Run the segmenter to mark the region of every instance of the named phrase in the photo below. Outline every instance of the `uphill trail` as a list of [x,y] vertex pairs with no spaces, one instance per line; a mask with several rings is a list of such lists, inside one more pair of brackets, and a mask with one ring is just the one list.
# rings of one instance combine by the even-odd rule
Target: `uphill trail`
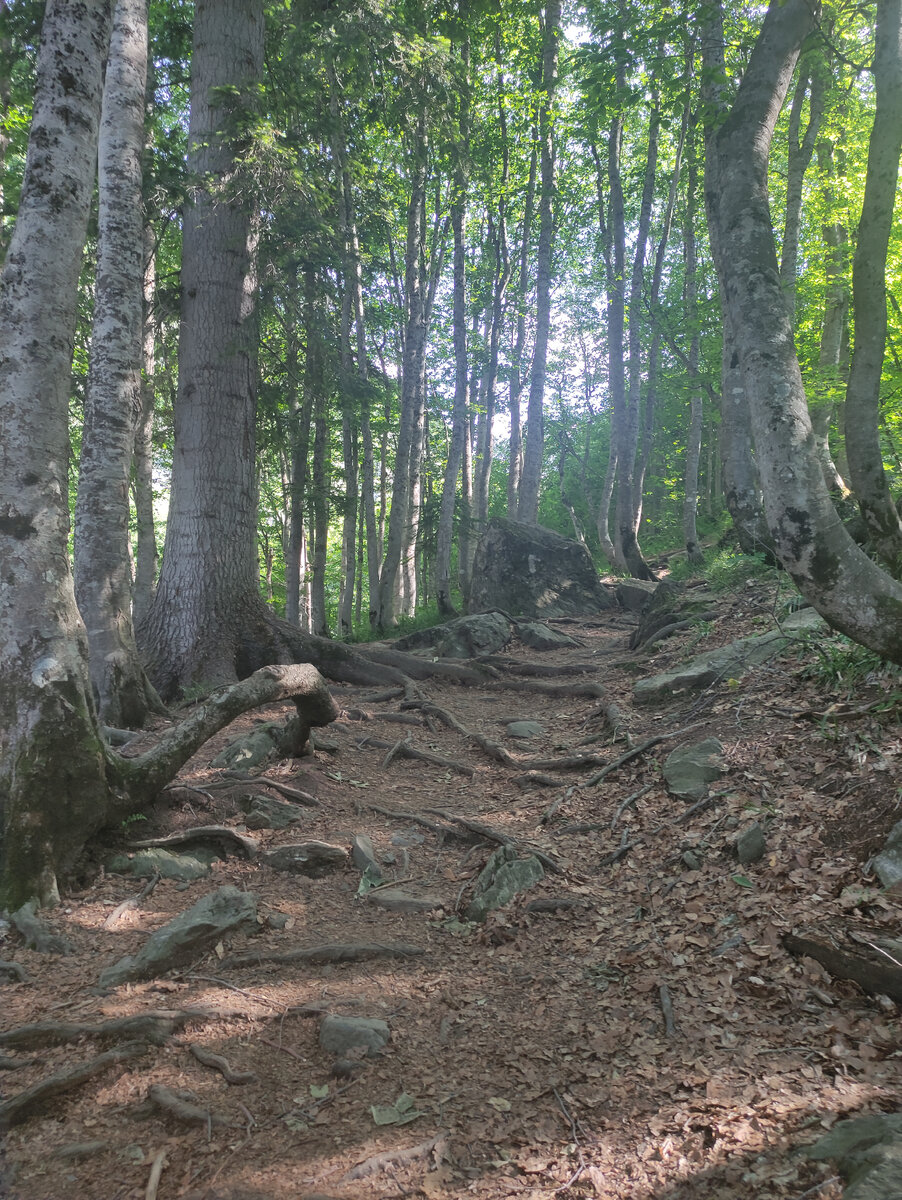
[[[316,749],[306,758],[265,763],[244,779],[210,762],[237,739],[288,713],[285,705],[247,714],[187,765],[160,810],[120,832],[120,846],[218,823],[255,838],[262,849],[250,860],[223,852],[193,880],[142,880],[102,869],[47,920],[73,946],[70,955],[38,954],[7,928],[0,952],[24,973],[1,982],[5,1031],[49,1020],[77,1030],[0,1047],[4,1101],[76,1065],[109,1056],[90,1077],[44,1096],[10,1125],[0,1175],[0,1195],[25,1200],[271,1200],[395,1196],[637,1199],[840,1197],[834,1169],[797,1153],[843,1115],[889,1110],[898,1105],[902,1043],[895,1002],[831,975],[812,958],[789,954],[782,939],[792,931],[898,930],[900,903],[865,874],[864,865],[898,819],[900,727],[885,678],[868,679],[853,702],[810,672],[818,648],[803,640],[748,672],[642,705],[634,703],[635,680],[772,625],[772,596],[754,586],[718,600],[717,611],[636,652],[628,648],[637,618],[620,611],[548,623],[574,643],[543,653],[512,640],[481,688],[432,679],[404,692],[335,686],[341,718],[316,736]],[[99,973],[208,893],[227,884],[256,897],[256,916],[188,963],[156,977],[99,989]],[[492,856],[530,865],[532,884],[479,921],[469,920],[478,880]],[[671,752],[716,737],[716,776],[691,797],[675,795],[662,770]],[[164,1012],[159,1029],[118,1060],[124,1037],[97,1024]],[[300,862],[268,851],[313,843],[339,849]],[[738,861],[736,841],[757,825],[764,849]],[[348,1049],[328,1040],[340,1028],[352,1029]]]

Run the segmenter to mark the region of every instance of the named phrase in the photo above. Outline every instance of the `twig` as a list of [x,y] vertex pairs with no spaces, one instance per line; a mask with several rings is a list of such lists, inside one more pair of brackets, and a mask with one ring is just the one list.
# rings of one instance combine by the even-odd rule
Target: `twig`
[[675,1033],[676,1029],[672,1002],[669,990],[666,984],[661,984],[659,990],[660,1001],[664,1018],[665,1030],[665,1034],[668,1038]]
[[700,800],[693,805],[671,823],[679,825],[683,824],[694,816],[712,806],[719,800],[726,796],[731,794],[736,789],[728,789],[723,791],[712,794]]
[[150,1174],[145,1192],[145,1200],[156,1200],[163,1169],[166,1164],[166,1151],[165,1148],[158,1151],[154,1157],[152,1162]]
[[256,1000],[278,1010],[283,1010],[285,1006],[268,999],[268,998],[246,990],[221,979],[192,973],[181,976],[184,978],[216,984],[252,999]]
[[806,1200],[807,1197],[815,1195],[829,1185],[841,1181],[840,1175],[835,1175],[809,1188],[798,1196],[795,1200]]
[[124,912],[135,910],[145,898],[153,892],[162,877],[159,872],[155,872],[152,877],[140,892],[135,896],[128,898],[115,907],[103,923],[103,929],[113,929]]
[[254,966],[269,962],[280,964],[296,963],[327,964],[364,961],[379,958],[406,958],[421,955],[426,952],[418,946],[402,943],[371,943],[349,944],[337,943],[273,953],[261,952],[226,958],[220,965],[224,969]]
[[613,833],[617,824],[625,810],[637,802],[641,797],[649,792],[654,785],[652,784],[647,784],[623,801],[618,807],[611,822],[610,828]]
[[206,1126],[209,1133],[212,1126],[232,1126],[234,1123],[223,1117],[181,1098],[164,1085],[156,1084],[149,1088],[148,1099],[155,1105],[181,1121],[191,1124],[200,1124]]
[[624,829],[621,844],[618,849],[603,856],[599,863],[599,867],[604,867],[610,865],[614,865],[632,849],[641,844],[643,839],[639,838],[633,841],[628,841],[629,833],[628,829]]
[[307,1061],[303,1056],[291,1048],[283,1044],[275,1042],[262,1036],[258,1040],[263,1044],[268,1046],[282,1053],[286,1053],[290,1056],[301,1062]]
[[[246,785],[262,785],[270,787],[289,799],[301,805],[311,807],[321,807],[321,801],[307,792],[298,789],[266,776],[250,777],[243,777],[234,772],[225,772],[229,778]],[[223,783],[207,785],[211,787],[220,786],[236,786],[232,784]]]
[[391,747],[383,759],[381,765],[382,769],[387,768],[395,757],[401,753],[402,748],[405,744],[405,739],[398,739]]

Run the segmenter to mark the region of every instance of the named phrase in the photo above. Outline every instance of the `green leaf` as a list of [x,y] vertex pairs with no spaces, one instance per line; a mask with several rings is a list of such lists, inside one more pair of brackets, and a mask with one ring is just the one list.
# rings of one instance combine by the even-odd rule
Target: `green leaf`
[[745,876],[740,874],[733,874],[731,877],[734,882],[741,887],[750,888],[755,887],[754,883]]
[[330,1090],[328,1084],[320,1085],[311,1084],[309,1089],[311,1096],[315,1099],[325,1099],[329,1094]]

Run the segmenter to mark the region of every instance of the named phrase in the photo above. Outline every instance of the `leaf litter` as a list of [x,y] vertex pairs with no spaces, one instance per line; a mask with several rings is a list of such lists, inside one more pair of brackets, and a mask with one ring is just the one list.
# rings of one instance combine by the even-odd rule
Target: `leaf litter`
[[[382,881],[351,866],[314,879],[231,858],[214,862],[210,877],[186,885],[162,879],[121,924],[105,928],[109,913],[140,889],[140,882],[101,872],[47,920],[76,947],[69,957],[40,956],[6,930],[0,952],[25,970],[2,983],[6,1030],[42,1021],[98,1023],[165,1010],[193,1013],[165,1041],[50,1098],[8,1133],[1,1188],[22,1200],[144,1200],[152,1181],[158,1200],[297,1200],[308,1197],[448,1196],[662,1200],[711,1197],[835,1200],[842,1192],[831,1168],[796,1153],[843,1116],[897,1108],[902,1040],[895,1003],[831,976],[815,959],[790,957],[781,940],[794,929],[895,936],[900,905],[863,868],[898,818],[900,722],[867,692],[853,704],[801,673],[805,658],[769,662],[744,678],[639,709],[631,703],[636,661],[647,675],[673,665],[697,635],[691,631],[630,657],[628,617],[602,614],[573,626],[582,645],[552,655],[557,668],[598,663],[597,679],[630,740],[613,740],[597,696],[464,688],[430,680],[421,690],[465,731],[424,714],[410,741],[473,770],[466,775],[367,745],[367,723],[343,718],[330,729],[341,749],[268,766],[250,790],[294,788],[320,799],[290,831],[256,833],[268,847],[303,838],[345,845],[362,833],[372,840],[388,885],[423,902],[418,910],[377,905]],[[208,891],[225,883],[257,894],[259,923],[178,973],[100,994],[98,973]],[[146,832],[160,835],[216,821],[241,828],[243,784],[209,768],[210,759],[228,742],[286,707],[242,717],[190,763]],[[692,811],[665,791],[660,766],[674,744],[666,735],[700,722],[704,728],[676,740],[718,736],[727,765],[714,802]],[[480,925],[462,919],[476,879],[499,843],[540,852],[557,869]],[[594,766],[561,768],[557,790],[480,751],[513,719],[536,721],[546,730],[526,746],[504,742],[515,761],[573,759],[590,738],[592,756],[614,763],[631,748],[664,736],[587,788]],[[4,1101],[111,1047],[86,1032],[76,1046],[52,1043],[1,1058]],[[382,1019],[392,1038],[378,1054],[352,1055],[344,1074],[318,1043],[319,1022],[326,1013]],[[725,606],[707,641],[712,647],[754,630],[770,601],[752,588]],[[418,946],[420,957],[287,958],[294,949],[356,943]],[[764,858],[738,871],[732,843],[754,821],[767,838]],[[333,691],[345,710],[400,711],[402,700],[368,702],[363,690],[338,686]],[[244,1083],[234,1087],[189,1051],[193,1044],[225,1058]],[[147,1102],[153,1094],[173,1097],[169,1109]],[[536,652],[513,648],[514,660],[533,661]]]

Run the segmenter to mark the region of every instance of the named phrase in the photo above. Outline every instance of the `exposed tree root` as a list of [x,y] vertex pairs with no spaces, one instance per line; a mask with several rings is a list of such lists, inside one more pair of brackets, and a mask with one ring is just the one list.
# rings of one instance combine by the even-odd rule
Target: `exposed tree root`
[[861,952],[851,953],[838,947],[835,943],[821,935],[817,938],[800,936],[790,933],[781,938],[783,945],[789,953],[814,958],[834,977],[855,982],[865,991],[871,994],[882,994],[902,1003],[902,963],[877,943],[863,943]]
[[438,808],[426,808],[426,812],[440,817],[454,824],[458,825],[483,838],[501,845],[511,845],[523,848],[536,857],[546,869],[554,873],[561,873],[561,868],[551,857],[527,842],[520,842],[481,822],[459,816]]
[[610,774],[617,770],[631,760],[642,755],[648,750],[664,741],[673,739],[698,729],[703,723],[697,722],[691,725],[671,732],[661,734],[648,739],[605,766],[601,771],[581,783],[580,787],[594,787]]
[[14,961],[10,961],[0,960],[0,973],[4,973],[13,976],[19,983],[27,983],[29,978],[24,968],[18,963]]
[[152,1105],[181,1121],[190,1124],[199,1124],[206,1127],[217,1126],[234,1126],[234,1123],[178,1096],[168,1088],[157,1083],[149,1088],[147,1096]]
[[[244,776],[232,771],[224,772],[229,779],[250,786],[264,786],[272,788],[288,799],[300,805],[311,807],[321,807],[321,801],[307,792],[285,784],[278,780],[265,776]],[[224,782],[220,784],[210,784],[209,787],[226,786],[235,786],[235,783],[228,783]]]
[[105,1052],[94,1058],[58,1072],[35,1084],[0,1104],[0,1128],[12,1126],[23,1121],[52,1098],[70,1091],[112,1066],[138,1057],[148,1052],[148,1043],[141,1041],[128,1043]]
[[382,765],[388,765],[393,758],[398,757],[408,758],[425,762],[445,770],[449,770],[472,777],[475,773],[475,769],[467,764],[444,758],[431,752],[420,749],[403,740],[393,743],[376,737],[368,736],[355,743],[360,747],[371,746],[377,748],[390,750]]
[[366,1178],[372,1175],[395,1166],[405,1166],[428,1157],[433,1153],[439,1162],[444,1155],[447,1144],[447,1135],[442,1131],[434,1137],[416,1146],[400,1150],[392,1150],[370,1157],[345,1174],[339,1182],[342,1184]]
[[258,1081],[258,1076],[253,1071],[238,1071],[233,1069],[226,1058],[213,1052],[198,1044],[194,1043],[189,1046],[189,1050],[195,1059],[203,1065],[218,1071],[229,1085],[243,1085]]
[[371,811],[394,819],[411,822],[420,826],[441,837],[453,837],[468,843],[482,839],[473,835],[471,831],[462,830],[437,824],[412,812],[400,810],[392,810],[376,804],[369,804],[365,806]]
[[599,684],[595,683],[557,684],[546,683],[536,680],[518,679],[516,680],[500,680],[489,682],[482,685],[488,690],[514,690],[520,692],[534,692],[554,697],[571,698],[589,697],[601,700],[605,698],[605,689]]
[[52,933],[43,922],[35,914],[36,903],[30,901],[11,914],[10,921],[24,939],[26,947],[31,948],[42,954],[66,956],[74,952],[74,947],[70,940],[64,936]]
[[579,663],[560,665],[525,661],[493,655],[478,660],[481,665],[488,665],[510,674],[538,678],[558,678],[576,674],[593,674],[598,672],[598,663]]
[[115,928],[122,916],[127,912],[135,911],[143,900],[153,892],[160,881],[161,875],[157,871],[137,895],[129,897],[116,906],[103,923],[103,929],[111,929]]
[[239,833],[226,825],[199,826],[179,831],[164,837],[141,840],[130,844],[130,849],[166,848],[191,845],[198,842],[217,844],[224,854],[232,853],[247,859],[253,859],[259,851],[259,843],[256,839]]
[[126,1037],[161,1046],[171,1035],[190,1021],[208,1019],[213,1015],[210,1009],[189,1009],[185,1010],[154,1010],[134,1016],[117,1018],[97,1023],[44,1022],[23,1026],[0,1034],[0,1045],[16,1049],[29,1049],[42,1048],[76,1042],[86,1037],[102,1039]]
[[383,944],[379,943],[337,943],[280,952],[264,952],[228,957],[220,963],[220,969],[234,969],[270,963],[280,964],[301,963],[316,965],[363,961],[381,958],[408,958],[422,955],[426,952],[421,948],[410,944],[400,943]]

